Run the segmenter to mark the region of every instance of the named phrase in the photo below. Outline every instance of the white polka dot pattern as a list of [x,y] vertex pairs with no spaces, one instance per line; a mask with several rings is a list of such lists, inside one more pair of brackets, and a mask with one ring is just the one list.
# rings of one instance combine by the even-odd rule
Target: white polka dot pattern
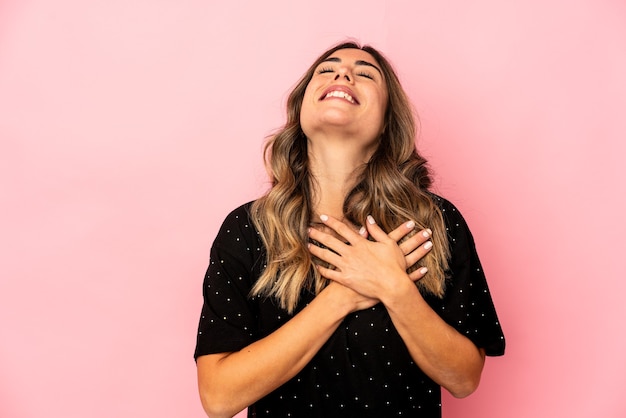
[[[441,417],[441,396],[439,386],[424,374],[412,360],[383,306],[378,306],[349,315],[308,365],[291,380],[249,408],[249,417],[391,417],[398,416]],[[276,307],[271,299],[248,298],[250,288],[265,266],[263,245],[248,216],[250,202],[233,211],[225,220],[211,250],[211,258],[204,282],[204,303],[200,320],[195,356],[219,352],[236,351],[272,332],[290,319],[290,315]],[[443,213],[451,246],[450,275],[445,296],[441,299],[425,295],[428,303],[444,320],[492,356],[504,353],[504,339],[471,234],[458,210],[447,200],[434,196]],[[300,310],[315,297],[304,291],[299,305]]]

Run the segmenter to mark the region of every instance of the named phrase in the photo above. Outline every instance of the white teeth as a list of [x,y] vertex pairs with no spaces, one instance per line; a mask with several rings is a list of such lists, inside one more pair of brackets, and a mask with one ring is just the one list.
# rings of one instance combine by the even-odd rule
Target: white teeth
[[325,97],[325,98],[332,97],[343,98],[347,100],[352,103],[355,103],[354,99],[348,94],[342,91],[341,91],[335,90],[337,91],[332,91],[328,93]]

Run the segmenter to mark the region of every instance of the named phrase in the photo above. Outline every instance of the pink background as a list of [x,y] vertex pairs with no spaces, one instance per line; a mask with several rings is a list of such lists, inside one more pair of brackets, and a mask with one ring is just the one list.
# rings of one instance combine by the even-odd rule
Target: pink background
[[408,1],[217,2],[194,0],[55,0],[0,1],[0,272],[0,418],[202,417],[192,357],[201,298],[201,284],[211,242],[228,210],[258,196],[267,186],[261,155],[263,138],[282,123],[285,95],[314,58],[327,47],[350,35],[381,48],[394,62],[423,122],[420,146],[436,170],[438,191],[458,204],[472,227],[509,344],[505,357],[488,359],[479,391],[463,401],[444,395],[445,418],[626,417],[626,338],[624,332],[626,283],[617,263],[624,260],[626,104],[626,4],[623,0]]

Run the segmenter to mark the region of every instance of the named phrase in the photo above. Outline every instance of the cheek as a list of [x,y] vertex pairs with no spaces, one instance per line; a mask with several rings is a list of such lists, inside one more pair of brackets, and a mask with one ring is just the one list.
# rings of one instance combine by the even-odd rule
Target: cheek
[[307,127],[309,126],[311,114],[313,113],[311,108],[312,104],[310,100],[311,95],[308,88],[304,95],[300,111],[300,124],[302,129],[306,131]]
[[313,102],[314,96],[315,86],[310,83],[309,84],[305,90],[303,98],[303,105],[305,104],[309,104]]
[[380,99],[380,111],[381,119],[384,121],[387,110],[389,103],[388,95],[386,93],[382,93]]
[[310,82],[306,89],[303,97],[301,109],[300,116],[301,121],[306,120],[310,117],[313,107],[315,103],[315,87]]

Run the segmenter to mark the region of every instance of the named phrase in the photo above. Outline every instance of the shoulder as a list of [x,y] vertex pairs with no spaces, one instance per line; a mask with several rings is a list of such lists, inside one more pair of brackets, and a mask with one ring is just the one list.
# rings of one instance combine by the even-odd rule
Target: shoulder
[[234,209],[230,211],[224,219],[221,227],[220,232],[227,228],[248,228],[252,227],[252,220],[250,215],[251,211],[251,207],[254,201],[249,202],[245,203]]
[[445,198],[434,193],[430,193],[433,202],[437,205],[441,212],[445,223],[448,228],[449,232],[452,227],[456,228],[461,227],[468,228],[464,218],[459,210],[452,202]]
[[215,243],[220,244],[232,241],[232,244],[243,242],[249,242],[258,240],[258,235],[250,214],[252,205],[255,201],[250,201],[232,210],[224,219],[217,235]]
[[435,193],[430,192],[428,193],[433,201],[439,208],[443,213],[454,213],[458,212],[457,207],[449,200]]
[[253,202],[248,202],[232,210],[225,218],[211,246],[211,258],[213,263],[219,261],[224,267],[233,271],[239,271],[238,275],[242,276],[251,277],[255,276],[258,272],[251,275],[249,273],[263,266],[264,252],[265,248],[263,244],[260,236],[252,221],[250,213]]
[[230,211],[223,222],[228,222],[237,223],[250,220],[250,213],[251,207],[255,201],[250,201],[243,204]]
[[449,241],[450,250],[453,257],[459,257],[464,258],[475,251],[475,243],[469,227],[461,212],[452,202],[441,196],[431,193],[432,199],[441,211]]

